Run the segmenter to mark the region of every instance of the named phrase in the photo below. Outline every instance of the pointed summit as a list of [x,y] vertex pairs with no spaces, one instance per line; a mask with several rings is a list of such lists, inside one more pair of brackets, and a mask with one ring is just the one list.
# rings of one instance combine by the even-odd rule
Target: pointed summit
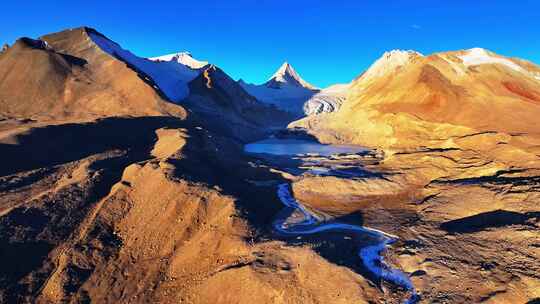
[[284,86],[300,87],[305,88],[311,90],[316,90],[316,87],[303,80],[294,69],[288,62],[284,62],[274,75],[265,83],[265,86],[272,88],[280,88]]

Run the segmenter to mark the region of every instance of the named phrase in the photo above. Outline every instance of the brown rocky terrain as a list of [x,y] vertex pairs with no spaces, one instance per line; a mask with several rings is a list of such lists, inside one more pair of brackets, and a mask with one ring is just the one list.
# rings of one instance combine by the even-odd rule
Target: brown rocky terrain
[[226,129],[229,136],[246,141],[246,140],[260,138],[260,129],[277,128],[283,128],[287,122],[291,121],[293,116],[286,112],[281,111],[276,108],[261,103],[249,94],[235,81],[219,68],[213,65],[210,65],[203,69],[202,73],[189,84],[190,90],[190,94],[184,102],[184,106],[197,116],[199,120],[204,121],[205,127],[215,131],[222,132]]
[[389,53],[353,83],[349,96],[338,112],[312,117],[293,123],[326,142],[351,142],[383,149],[385,157],[376,163],[364,163],[363,167],[382,175],[374,177],[351,179],[331,177],[307,177],[294,184],[295,195],[308,205],[338,216],[355,212],[363,214],[366,225],[399,235],[404,241],[401,248],[392,253],[392,259],[413,275],[413,281],[428,303],[534,303],[539,300],[540,280],[538,265],[540,252],[538,248],[540,217],[538,184],[540,176],[539,126],[537,119],[540,109],[535,97],[540,90],[539,67],[523,60],[510,59],[485,51],[477,51],[490,58],[491,62],[468,65],[462,57],[475,50],[435,54],[425,57],[408,51],[405,61],[395,60],[396,53]]
[[[0,123],[0,151],[3,160],[0,172],[0,303],[170,303],[325,302],[334,301],[349,302],[382,297],[382,292],[357,273],[346,267],[337,267],[305,246],[292,246],[271,236],[268,224],[281,208],[273,187],[253,188],[252,179],[283,179],[266,168],[253,167],[252,159],[242,156],[242,142],[264,134],[263,124],[280,125],[287,115],[258,103],[217,67],[210,66],[190,84],[191,93],[182,106],[168,102],[150,80],[128,65],[100,50],[87,36],[91,29],[81,28],[44,36],[39,40],[22,39],[1,55],[2,119]],[[22,78],[31,80],[21,84]]]
[[[90,28],[81,28],[44,36],[40,40],[22,39],[0,54],[0,207],[0,303],[403,303],[404,290],[372,277],[358,259],[358,247],[367,245],[364,239],[335,232],[288,238],[272,232],[272,222],[283,207],[276,194],[276,184],[291,181],[294,196],[309,208],[330,218],[378,229],[401,237],[385,254],[387,263],[407,273],[421,297],[421,303],[535,303],[540,300],[539,238],[540,141],[535,117],[540,113],[538,67],[526,61],[486,53],[507,63],[467,65],[467,50],[423,57],[413,53],[390,64],[385,60],[352,83],[349,96],[338,112],[318,115],[294,123],[322,141],[359,144],[378,149],[376,153],[288,159],[244,155],[243,144],[266,135],[269,127],[280,127],[290,116],[261,104],[221,70],[209,64],[189,83],[190,95],[179,104],[171,103],[147,75],[104,51],[89,38]],[[306,169],[317,165],[355,174],[324,176],[305,171],[289,172],[290,167]]]
[[382,297],[382,293],[358,274],[345,267],[337,267],[305,246],[290,246],[271,237],[267,225],[280,208],[273,187],[254,188],[249,181],[253,179],[282,180],[280,176],[265,170],[251,167],[248,160],[241,156],[241,145],[175,118],[108,118],[86,124],[65,124],[33,128],[21,134],[11,134],[5,141],[18,143],[4,145],[1,151],[28,158],[28,163],[19,162],[3,170],[0,231],[2,246],[1,300],[5,302],[33,303],[86,302],[108,303],[185,302],[189,303],[308,302],[340,301],[346,303]]
[[[426,56],[410,51],[393,51],[386,54],[361,76],[352,83],[347,98],[339,112],[309,117],[294,123],[292,126],[307,128],[323,140],[329,142],[345,142],[373,146],[400,148],[417,147],[419,143],[423,145],[452,147],[456,145],[453,139],[481,132],[500,133],[509,136],[538,136],[540,125],[534,119],[539,116],[540,106],[536,98],[540,90],[540,67],[526,61],[506,58],[482,49],[473,49],[466,51],[439,53]],[[469,56],[476,56],[476,52],[483,61],[475,58],[465,62]]]

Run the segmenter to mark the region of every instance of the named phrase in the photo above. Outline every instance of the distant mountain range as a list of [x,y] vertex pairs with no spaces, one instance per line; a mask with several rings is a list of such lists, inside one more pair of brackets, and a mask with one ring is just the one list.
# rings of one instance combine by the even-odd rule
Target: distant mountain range
[[[401,132],[418,124],[412,121],[402,126],[404,120],[419,120],[444,128],[440,123],[450,123],[469,128],[522,132],[540,113],[540,68],[531,62],[514,58],[507,58],[480,48],[435,54],[426,56],[414,51],[389,51],[350,84],[342,84],[320,89],[305,81],[289,63],[283,63],[267,82],[259,85],[233,80],[224,72],[210,63],[193,58],[189,52],[183,52],[152,58],[138,57],[101,33],[89,28],[78,28],[44,36],[38,39],[23,38],[2,52],[0,59],[0,112],[5,116],[34,115],[52,117],[73,117],[123,115],[185,115],[185,107],[207,115],[229,114],[249,124],[266,125],[276,121],[272,116],[280,117],[278,124],[308,116],[294,125],[332,133],[344,132],[361,142],[367,137]],[[316,113],[336,113],[319,117]],[[349,121],[361,122],[351,127]],[[415,130],[415,137],[425,131]],[[203,86],[195,84],[202,81],[207,83]],[[372,135],[368,130],[376,130]]]
[[[350,83],[316,89],[286,62],[263,84],[248,84],[234,79],[212,62],[200,61],[186,51],[153,58],[139,57],[93,28],[81,27],[34,38],[21,38],[0,53],[0,303],[443,303],[539,303],[540,155],[540,67],[526,60],[505,57],[480,48],[423,55],[414,51],[393,50],[385,53]],[[246,143],[261,146],[258,155],[245,153]],[[301,155],[270,155],[270,149],[289,154],[299,146]],[[346,144],[340,148],[321,144]]]

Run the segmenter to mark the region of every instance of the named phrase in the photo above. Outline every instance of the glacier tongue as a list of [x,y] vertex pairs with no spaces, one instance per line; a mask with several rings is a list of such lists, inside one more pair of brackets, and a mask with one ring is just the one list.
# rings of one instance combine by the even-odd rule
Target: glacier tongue
[[351,84],[337,84],[324,89],[320,92],[314,95],[308,100],[304,103],[303,110],[306,115],[314,115],[324,113],[328,113],[337,111],[345,100],[347,96],[347,91]]

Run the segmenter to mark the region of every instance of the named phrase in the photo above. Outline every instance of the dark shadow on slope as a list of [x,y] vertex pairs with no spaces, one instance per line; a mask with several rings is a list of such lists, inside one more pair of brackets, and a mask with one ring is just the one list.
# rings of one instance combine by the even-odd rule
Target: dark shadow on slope
[[472,233],[488,229],[513,225],[527,225],[529,220],[534,218],[538,220],[540,219],[540,212],[536,212],[520,213],[511,211],[499,210],[487,212],[446,222],[441,224],[440,228],[450,233]]
[[193,128],[189,130],[190,141],[188,140],[182,151],[183,158],[177,159],[168,159],[175,167],[174,177],[204,184],[211,188],[220,189],[221,193],[234,197],[241,216],[245,218],[258,233],[256,235],[268,235],[268,224],[272,218],[281,208],[276,194],[275,187],[258,187],[247,180],[271,180],[277,183],[284,181],[281,175],[259,168],[252,167],[249,163],[258,161],[244,154],[242,144],[225,137],[210,133],[205,130]]
[[140,118],[105,118],[95,122],[80,124],[72,123],[60,125],[54,125],[33,129],[28,133],[19,135],[16,139],[20,142],[16,145],[6,144],[0,144],[0,156],[3,162],[0,168],[0,176],[56,165],[84,158],[91,155],[114,149],[126,149],[151,148],[153,143],[156,139],[155,130],[165,126],[181,126],[183,122],[174,118],[164,117],[142,117]]
[[[363,247],[376,244],[375,238],[371,235],[351,231],[333,230],[309,235],[295,236],[280,235],[275,232],[272,225],[277,216],[288,217],[294,209],[284,207],[277,195],[276,188],[279,183],[289,182],[277,174],[272,172],[267,168],[249,169],[248,162],[258,163],[259,158],[254,158],[242,153],[242,146],[213,146],[208,142],[195,142],[194,138],[204,138],[204,136],[191,136],[191,140],[183,150],[184,158],[180,159],[168,160],[176,166],[174,174],[177,178],[183,178],[195,182],[199,182],[220,190],[222,194],[230,195],[236,198],[236,206],[241,212],[241,217],[245,219],[256,232],[252,239],[247,241],[259,242],[276,239],[284,241],[291,246],[309,246],[322,257],[331,263],[346,267],[361,275],[380,288],[384,283],[366,268],[359,257],[359,250]],[[337,222],[363,226],[364,220],[362,212],[356,212],[333,219]],[[275,183],[270,186],[256,186],[245,181],[250,176],[255,179],[267,181],[271,180]],[[399,287],[393,286],[398,290],[404,291]],[[221,152],[216,155],[215,151]]]
[[82,58],[78,57],[63,53],[57,53],[60,55],[69,63],[73,65],[76,65],[81,67],[85,66],[88,62],[88,61]]
[[[377,245],[380,240],[376,236],[363,232],[358,232],[347,230],[330,230],[314,234],[297,236],[275,235],[278,239],[285,241],[289,246],[308,246],[318,254],[329,262],[336,265],[348,268],[360,275],[380,289],[381,289],[385,283],[387,287],[399,292],[408,292],[403,287],[387,282],[378,277],[365,266],[359,255],[360,250],[366,246]],[[360,211],[338,217],[328,223],[334,222],[362,226],[364,225],[364,214]],[[286,208],[277,216],[290,216],[293,208]],[[385,264],[379,266],[386,268]]]
[[[54,262],[47,257],[53,249],[67,239],[87,216],[97,202],[109,193],[111,187],[121,179],[124,168],[130,164],[147,159],[156,139],[155,130],[164,126],[179,126],[184,122],[162,117],[144,118],[111,118],[85,124],[68,124],[34,129],[28,134],[20,136],[18,145],[0,145],[0,153],[9,160],[6,167],[2,167],[2,174],[58,165],[96,155],[89,168],[99,172],[83,182],[58,190],[52,195],[46,195],[36,200],[27,202],[24,207],[14,209],[0,218],[0,302],[15,303],[26,302],[35,296],[53,269]],[[74,281],[67,283],[70,290],[76,290],[89,274],[86,269],[69,269],[75,274],[71,277]],[[112,248],[118,248],[112,230],[105,233],[95,234],[95,239]],[[23,283],[27,281],[32,284]]]
[[448,183],[453,184],[470,185],[481,184],[504,185],[509,184],[515,186],[521,186],[526,185],[531,186],[540,186],[540,176],[514,176],[511,174],[518,174],[522,172],[526,171],[526,169],[516,169],[512,170],[502,170],[495,173],[494,175],[469,178],[458,179],[452,180],[436,180],[431,183],[437,184],[441,184]]
[[26,37],[22,37],[16,42],[25,47],[41,50],[48,51],[52,53],[55,53],[61,56],[65,61],[71,65],[74,65],[82,67],[88,63],[85,59],[64,53],[58,52],[50,47],[45,41],[38,39],[34,39]]
[[249,94],[235,81],[219,68],[209,65],[194,79],[189,84],[190,95],[182,103],[185,108],[196,115],[200,121],[204,121],[204,127],[219,134],[228,136],[240,141],[248,142],[266,137],[268,132],[261,132],[261,129],[267,130],[285,127],[295,119],[291,114],[261,102]]
[[58,170],[55,168],[41,168],[43,169],[34,170],[21,175],[0,176],[0,192],[5,192],[13,190],[19,188],[31,185],[36,182],[56,172]]
[[299,139],[312,141],[317,143],[321,143],[320,142],[314,135],[308,133],[306,129],[300,128],[294,127],[296,128],[283,129],[275,131],[273,134],[276,138],[285,139]]
[[[365,268],[358,255],[360,248],[367,246],[376,242],[375,238],[367,234],[344,230],[330,230],[318,233],[302,235],[296,234],[291,235],[281,234],[274,230],[270,224],[268,228],[272,230],[272,237],[285,241],[288,245],[295,246],[308,246],[328,261],[334,264],[341,266],[346,267],[363,276],[378,286],[381,282]],[[364,216],[361,210],[353,213],[338,217],[330,222],[344,223],[359,226],[363,226],[364,222]],[[282,209],[273,218],[274,221],[278,218],[285,219],[293,215],[295,209],[281,205]]]

